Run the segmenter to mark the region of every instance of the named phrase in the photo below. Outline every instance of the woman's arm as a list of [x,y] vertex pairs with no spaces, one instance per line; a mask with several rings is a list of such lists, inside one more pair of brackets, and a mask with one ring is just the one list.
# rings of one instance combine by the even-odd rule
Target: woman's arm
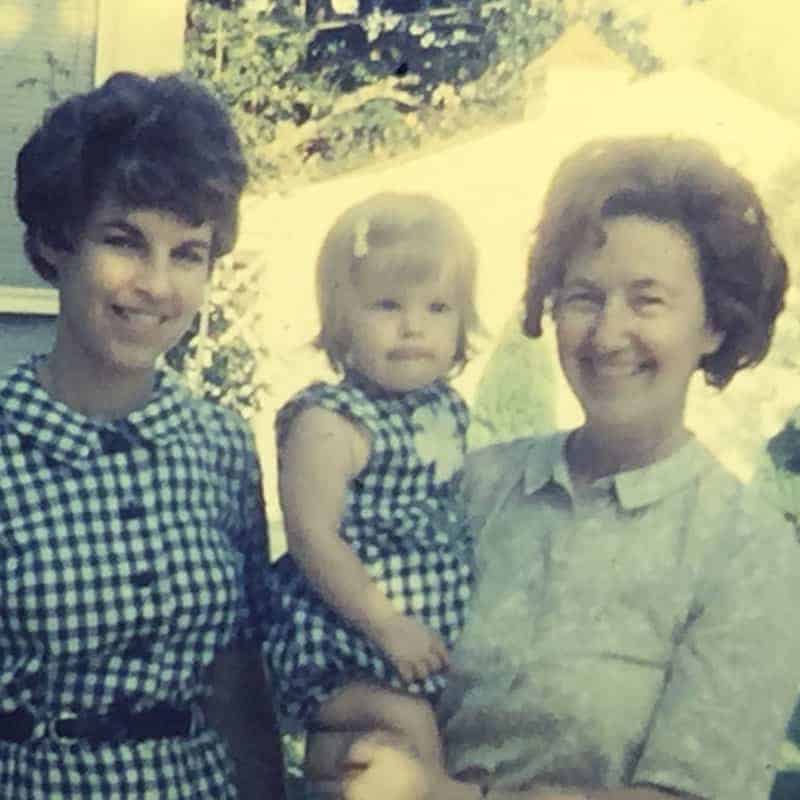
[[352,549],[338,534],[350,481],[363,469],[369,457],[369,443],[365,434],[340,415],[322,408],[314,407],[302,412],[294,421],[281,448],[279,475],[279,489],[289,551],[306,575],[326,601],[387,653],[405,679],[421,678],[445,665],[447,658],[446,648],[440,637],[415,620],[397,611],[389,600],[374,583]]
[[519,793],[515,792],[490,791],[485,797],[489,800],[706,800],[693,795],[672,793],[661,789],[645,787],[622,788],[613,790],[599,789],[588,789],[572,788],[566,789],[542,787],[528,792]]
[[548,788],[544,787],[530,792],[513,792],[491,791],[483,796],[490,800],[704,800],[693,795],[675,794],[658,789],[644,788],[626,788],[614,790],[594,790],[571,788]]
[[256,644],[241,642],[220,653],[210,667],[211,694],[205,705],[206,717],[226,743],[234,761],[237,787],[240,800],[286,800],[282,753],[269,690],[266,681],[262,662]]
[[540,786],[521,791],[483,790],[479,785],[449,778],[432,764],[424,763],[417,757],[413,745],[398,735],[385,732],[364,735],[360,732],[326,731],[314,733],[309,739],[305,767],[307,776],[321,796],[331,800],[355,800],[359,797],[381,796],[383,800],[503,800],[613,800],[708,800],[689,794],[681,794],[658,788],[644,786],[614,789],[583,789],[579,787]]

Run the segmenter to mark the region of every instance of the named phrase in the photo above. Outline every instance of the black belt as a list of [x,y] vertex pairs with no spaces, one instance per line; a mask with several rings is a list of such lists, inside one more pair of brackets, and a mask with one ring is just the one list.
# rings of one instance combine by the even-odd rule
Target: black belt
[[[202,718],[199,708],[193,706],[180,708],[162,702],[146,711],[134,712],[125,707],[116,707],[106,715],[84,714],[80,716],[63,715],[50,721],[46,727],[48,737],[60,740],[78,740],[92,745],[126,741],[139,741],[189,736],[194,733]],[[33,714],[26,709],[18,709],[9,713],[0,713],[0,740],[22,744],[33,736],[36,720]]]

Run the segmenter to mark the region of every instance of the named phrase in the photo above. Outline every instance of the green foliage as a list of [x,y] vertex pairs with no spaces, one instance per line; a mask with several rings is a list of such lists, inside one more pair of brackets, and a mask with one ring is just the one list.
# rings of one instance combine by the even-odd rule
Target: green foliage
[[252,338],[259,318],[253,302],[259,298],[253,284],[258,277],[249,262],[229,258],[220,260],[215,267],[208,293],[207,308],[197,319],[181,340],[166,356],[167,363],[187,377],[204,398],[233,409],[247,419],[260,410],[269,391],[269,386],[263,376],[263,362],[268,354],[266,348]]
[[508,322],[484,372],[476,392],[472,410],[472,422],[469,433],[469,449],[524,436],[544,433],[555,429],[555,392],[556,368],[547,350],[541,340],[533,340],[522,334],[520,314],[515,313]]
[[590,16],[590,21],[596,30],[605,40],[609,47],[627,58],[640,74],[648,74],[662,69],[664,65],[662,59],[654,55],[642,38],[646,30],[646,24],[639,19],[623,20],[612,10],[605,10]]
[[[561,30],[563,14],[559,0],[469,0],[445,14],[423,12],[403,15],[377,9],[345,33],[309,26],[287,0],[242,3],[226,9],[209,0],[192,0],[189,5],[186,44],[186,69],[215,92],[229,108],[250,160],[256,190],[262,184],[270,189],[331,176],[384,157],[411,151],[422,143],[504,115],[522,66],[557,37]],[[449,90],[446,103],[442,98],[442,86]]]
[[270,153],[279,122],[324,113],[330,106],[331,94],[324,75],[313,75],[301,70],[308,44],[308,34],[300,20],[276,6],[266,11],[247,7],[225,10],[206,0],[196,0],[189,5],[186,44],[186,69],[202,82],[208,85],[228,107],[247,152],[255,175],[264,178],[275,177],[275,168]]
[[797,536],[800,541],[800,432],[796,418],[788,421],[786,427],[770,440],[767,447],[766,459],[758,466],[753,479],[753,483],[761,497],[777,509],[794,528]]

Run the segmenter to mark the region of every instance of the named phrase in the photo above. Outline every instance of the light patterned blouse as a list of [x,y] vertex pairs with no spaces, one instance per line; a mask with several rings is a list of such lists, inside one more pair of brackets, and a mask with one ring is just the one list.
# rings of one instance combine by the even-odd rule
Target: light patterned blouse
[[536,782],[609,789],[642,783],[716,800],[759,800],[768,796],[780,743],[800,676],[800,640],[788,622],[800,603],[800,550],[789,525],[758,501],[693,438],[668,458],[645,468],[613,475],[576,494],[564,458],[565,434],[526,439],[480,451],[467,460],[467,482],[471,522],[478,537],[474,607],[452,661],[451,678],[440,707],[450,770],[502,789],[522,789]]

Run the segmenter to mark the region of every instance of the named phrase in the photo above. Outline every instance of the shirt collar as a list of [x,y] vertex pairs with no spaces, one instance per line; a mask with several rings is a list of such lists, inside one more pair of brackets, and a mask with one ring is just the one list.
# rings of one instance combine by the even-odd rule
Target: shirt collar
[[152,397],[145,406],[120,419],[109,422],[93,419],[52,398],[38,381],[37,368],[44,355],[35,355],[23,361],[0,381],[0,419],[4,419],[8,427],[56,459],[67,461],[77,466],[91,455],[103,453],[103,438],[110,432],[120,434],[131,440],[140,440],[154,446],[169,443],[182,432],[192,416],[193,397],[177,377],[163,369],[158,371]]
[[[601,479],[594,485],[604,485],[614,489],[614,493],[621,508],[631,510],[651,505],[683,488],[714,462],[714,458],[694,436],[669,456],[645,467],[622,472]],[[525,493],[532,494],[551,482],[561,486],[572,496],[573,491],[566,459],[566,442],[571,432],[559,432],[542,441],[540,447],[531,448],[525,468],[523,485]]]

